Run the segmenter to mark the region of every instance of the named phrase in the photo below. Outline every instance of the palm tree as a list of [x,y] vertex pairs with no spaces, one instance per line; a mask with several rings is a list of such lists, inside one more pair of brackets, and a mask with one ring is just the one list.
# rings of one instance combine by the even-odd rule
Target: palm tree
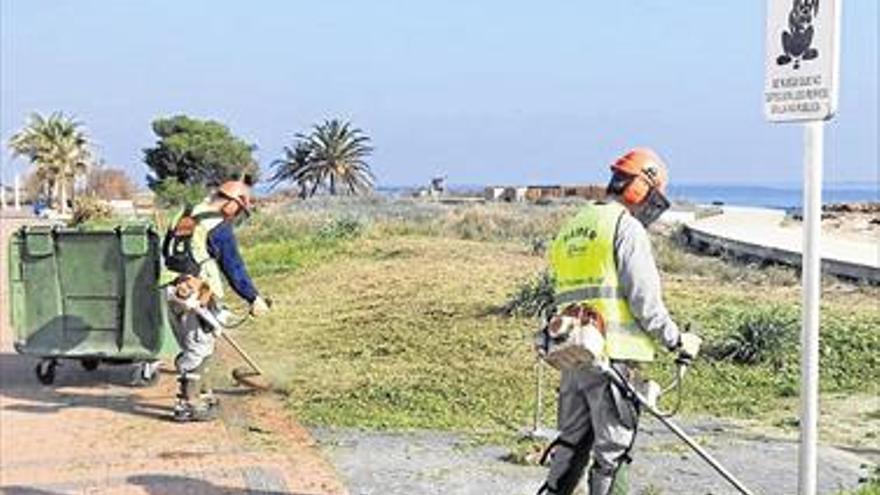
[[373,189],[374,177],[365,159],[372,153],[373,149],[369,144],[370,140],[360,129],[351,127],[351,123],[333,119],[314,126],[310,134],[295,134],[294,147],[284,147],[284,157],[273,162],[275,172],[270,180],[276,185],[283,182],[293,182],[300,188],[300,196],[304,198],[315,194],[319,187],[327,187],[330,195],[337,195],[339,186],[348,194],[362,193]]
[[26,126],[10,138],[9,146],[15,156],[25,156],[37,169],[37,176],[42,179],[60,206],[61,211],[65,213],[67,206],[67,193],[76,177],[86,172],[92,160],[90,142],[80,123],[57,111],[46,118],[37,113],[31,115]]
[[283,182],[295,183],[300,189],[300,197],[304,199],[310,194],[314,194],[316,188],[319,183],[319,178],[316,173],[316,169],[312,165],[312,149],[309,140],[298,133],[295,137],[295,144],[293,148],[284,146],[284,157],[273,161],[271,165],[276,169],[269,181],[275,186]]
[[350,194],[365,192],[373,188],[374,176],[365,160],[374,150],[369,144],[370,140],[360,128],[353,128],[349,122],[342,122],[337,119],[331,119],[315,126],[309,138],[313,173],[321,183],[329,179],[329,191],[331,195],[337,194],[337,184],[347,188]]

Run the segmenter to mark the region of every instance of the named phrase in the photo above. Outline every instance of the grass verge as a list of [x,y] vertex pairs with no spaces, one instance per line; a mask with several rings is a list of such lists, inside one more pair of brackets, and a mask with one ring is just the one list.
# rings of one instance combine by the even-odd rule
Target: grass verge
[[[534,405],[534,357],[531,350],[532,317],[502,315],[506,302],[541,292],[534,280],[546,264],[531,240],[548,236],[571,208],[437,209],[413,212],[373,205],[355,217],[344,211],[308,210],[299,215],[259,215],[242,233],[242,249],[260,288],[278,303],[269,317],[257,321],[240,337],[281,385],[290,409],[308,424],[378,428],[428,428],[474,432],[509,444],[517,430],[530,423]],[[730,417],[791,431],[796,425],[798,383],[797,344],[800,292],[792,269],[738,264],[684,252],[662,238],[654,244],[664,276],[667,302],[676,321],[696,323],[715,359],[699,361],[687,378],[686,413]],[[827,281],[823,298],[822,341],[823,439],[851,446],[875,444],[871,431],[880,431],[880,347],[878,290]],[[553,425],[555,372],[546,386],[546,422]],[[652,367],[651,375],[662,380],[671,369],[668,359]],[[724,348],[747,350],[737,358]],[[518,217],[521,225],[515,230],[510,226]]]
[[[523,238],[505,240],[480,227],[481,236],[462,235],[474,229],[435,228],[462,216],[436,218],[433,228],[407,226],[405,221],[320,217],[310,213],[308,218],[268,217],[243,235],[243,250],[260,288],[278,303],[269,317],[256,322],[241,338],[282,386],[288,406],[308,424],[379,428],[434,428],[473,432],[509,441],[517,429],[529,424],[534,405],[534,360],[530,343],[535,321],[529,317],[504,317],[499,310],[546,266]],[[667,302],[677,321],[697,323],[710,348],[734,342],[756,348],[752,358],[738,361],[722,353],[695,366],[687,380],[686,412],[736,418],[789,428],[796,426],[798,288],[787,274],[767,276],[756,266],[738,265],[715,270],[721,261],[670,250],[657,255],[665,274]],[[822,329],[822,387],[825,397],[877,397],[880,393],[880,314],[876,290],[829,283],[824,294]],[[824,404],[823,432],[848,445],[872,444],[869,431],[880,429],[880,418],[871,416],[878,410],[834,409],[827,412]],[[546,422],[553,425],[554,372],[546,389]],[[668,359],[653,365],[652,376],[663,379],[672,368]],[[540,230],[541,221],[531,219],[526,235]]]

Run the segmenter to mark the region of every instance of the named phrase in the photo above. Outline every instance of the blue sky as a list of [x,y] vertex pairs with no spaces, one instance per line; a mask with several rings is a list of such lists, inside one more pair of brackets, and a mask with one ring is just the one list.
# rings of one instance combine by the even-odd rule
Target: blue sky
[[[350,118],[373,137],[376,151],[371,163],[382,184],[416,184],[442,172],[454,183],[602,182],[610,160],[631,145],[649,145],[668,160],[673,181],[684,183],[798,183],[801,178],[802,129],[797,125],[768,125],[762,115],[765,0],[693,1],[640,0],[544,2],[510,0],[251,2],[234,1],[0,0],[0,137],[5,142],[32,111],[62,110],[83,120],[107,163],[125,168],[139,180],[145,175],[141,149],[155,142],[149,126],[155,117],[180,113],[221,120],[259,148],[258,157],[265,168],[295,133],[326,117]],[[878,1],[846,0],[843,23],[841,109],[826,133],[826,181],[878,181]],[[12,162],[3,148],[4,180],[25,166],[20,160]]]

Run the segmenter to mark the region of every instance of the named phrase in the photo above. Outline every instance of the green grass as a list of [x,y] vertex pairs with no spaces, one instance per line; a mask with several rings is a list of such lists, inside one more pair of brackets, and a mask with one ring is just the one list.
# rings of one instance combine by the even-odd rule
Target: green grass
[[[470,216],[458,213],[427,220],[427,227],[405,219],[336,217],[322,213],[264,218],[243,232],[243,251],[260,289],[273,297],[277,304],[269,316],[256,322],[240,336],[280,385],[290,408],[307,424],[381,428],[440,428],[510,438],[516,429],[529,424],[534,404],[534,357],[531,350],[531,334],[537,323],[531,317],[504,317],[502,309],[509,299],[546,266],[542,257],[535,256],[525,239],[558,221],[556,213],[538,210],[539,218],[524,219],[518,235],[505,238],[491,228],[473,226],[480,210]],[[747,365],[728,359],[700,360],[687,377],[685,411],[785,424],[796,406],[797,378],[798,287],[790,282],[790,275],[769,277],[751,272],[758,268],[740,264],[714,271],[723,261],[670,251],[665,257],[684,257],[679,267],[665,264],[666,300],[677,321],[698,323],[710,347],[744,334],[766,352]],[[824,393],[877,395],[880,391],[880,312],[876,304],[877,290],[829,283],[825,294],[822,323],[822,388]],[[555,374],[551,369],[546,390],[546,422],[553,424]],[[653,377],[664,379],[672,368],[668,357],[651,368]],[[754,338],[768,325],[777,329],[770,343]],[[511,213],[493,209],[488,216],[507,218]],[[865,414],[858,419],[868,427],[878,424]]]
[[258,218],[242,232],[242,254],[248,261],[248,270],[253,277],[289,272],[327,260],[345,251],[351,240],[359,236],[363,226],[355,220],[345,217],[314,224],[304,224],[287,217],[263,216]]
[[870,482],[852,491],[842,492],[841,495],[880,495],[880,482]]
[[[267,277],[257,282],[272,292],[279,309],[244,337],[261,351],[263,360],[275,364],[273,372],[288,394],[288,402],[305,422],[346,426],[436,428],[493,431],[517,426],[515,418],[527,417],[532,390],[530,378],[534,361],[526,340],[532,321],[498,315],[498,304],[517,280],[508,280],[508,270],[530,273],[538,262],[516,247],[499,247],[494,244],[419,238],[398,238],[391,240],[366,239],[356,242],[347,255],[305,271],[296,277],[281,276]],[[499,403],[514,409],[498,410]]]
[[841,495],[880,495],[880,466],[875,465],[870,467],[864,466],[870,468],[870,472],[857,489],[851,491],[841,492]]

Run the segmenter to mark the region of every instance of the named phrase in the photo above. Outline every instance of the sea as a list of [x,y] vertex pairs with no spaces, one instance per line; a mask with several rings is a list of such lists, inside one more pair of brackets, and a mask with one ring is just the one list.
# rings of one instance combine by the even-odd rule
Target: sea
[[[670,185],[669,196],[674,200],[685,201],[696,204],[721,204],[733,206],[745,206],[792,210],[799,210],[803,204],[803,191],[800,185],[759,186],[747,185],[695,184],[691,185]],[[880,202],[880,184],[866,182],[864,183],[843,183],[823,185],[822,196],[822,204],[865,202]]]
[[[803,202],[801,184],[785,184],[766,186],[761,186],[738,184],[679,184],[670,186],[668,195],[672,200],[702,205],[719,204],[731,206],[743,206],[767,208],[795,211],[801,209]],[[822,199],[824,204],[862,202],[880,202],[880,184],[873,182],[846,182],[823,185]],[[412,186],[381,186],[376,189],[381,194],[388,197],[407,197],[419,188]],[[471,184],[454,184],[447,187],[452,194],[479,195],[483,190],[483,186]]]

